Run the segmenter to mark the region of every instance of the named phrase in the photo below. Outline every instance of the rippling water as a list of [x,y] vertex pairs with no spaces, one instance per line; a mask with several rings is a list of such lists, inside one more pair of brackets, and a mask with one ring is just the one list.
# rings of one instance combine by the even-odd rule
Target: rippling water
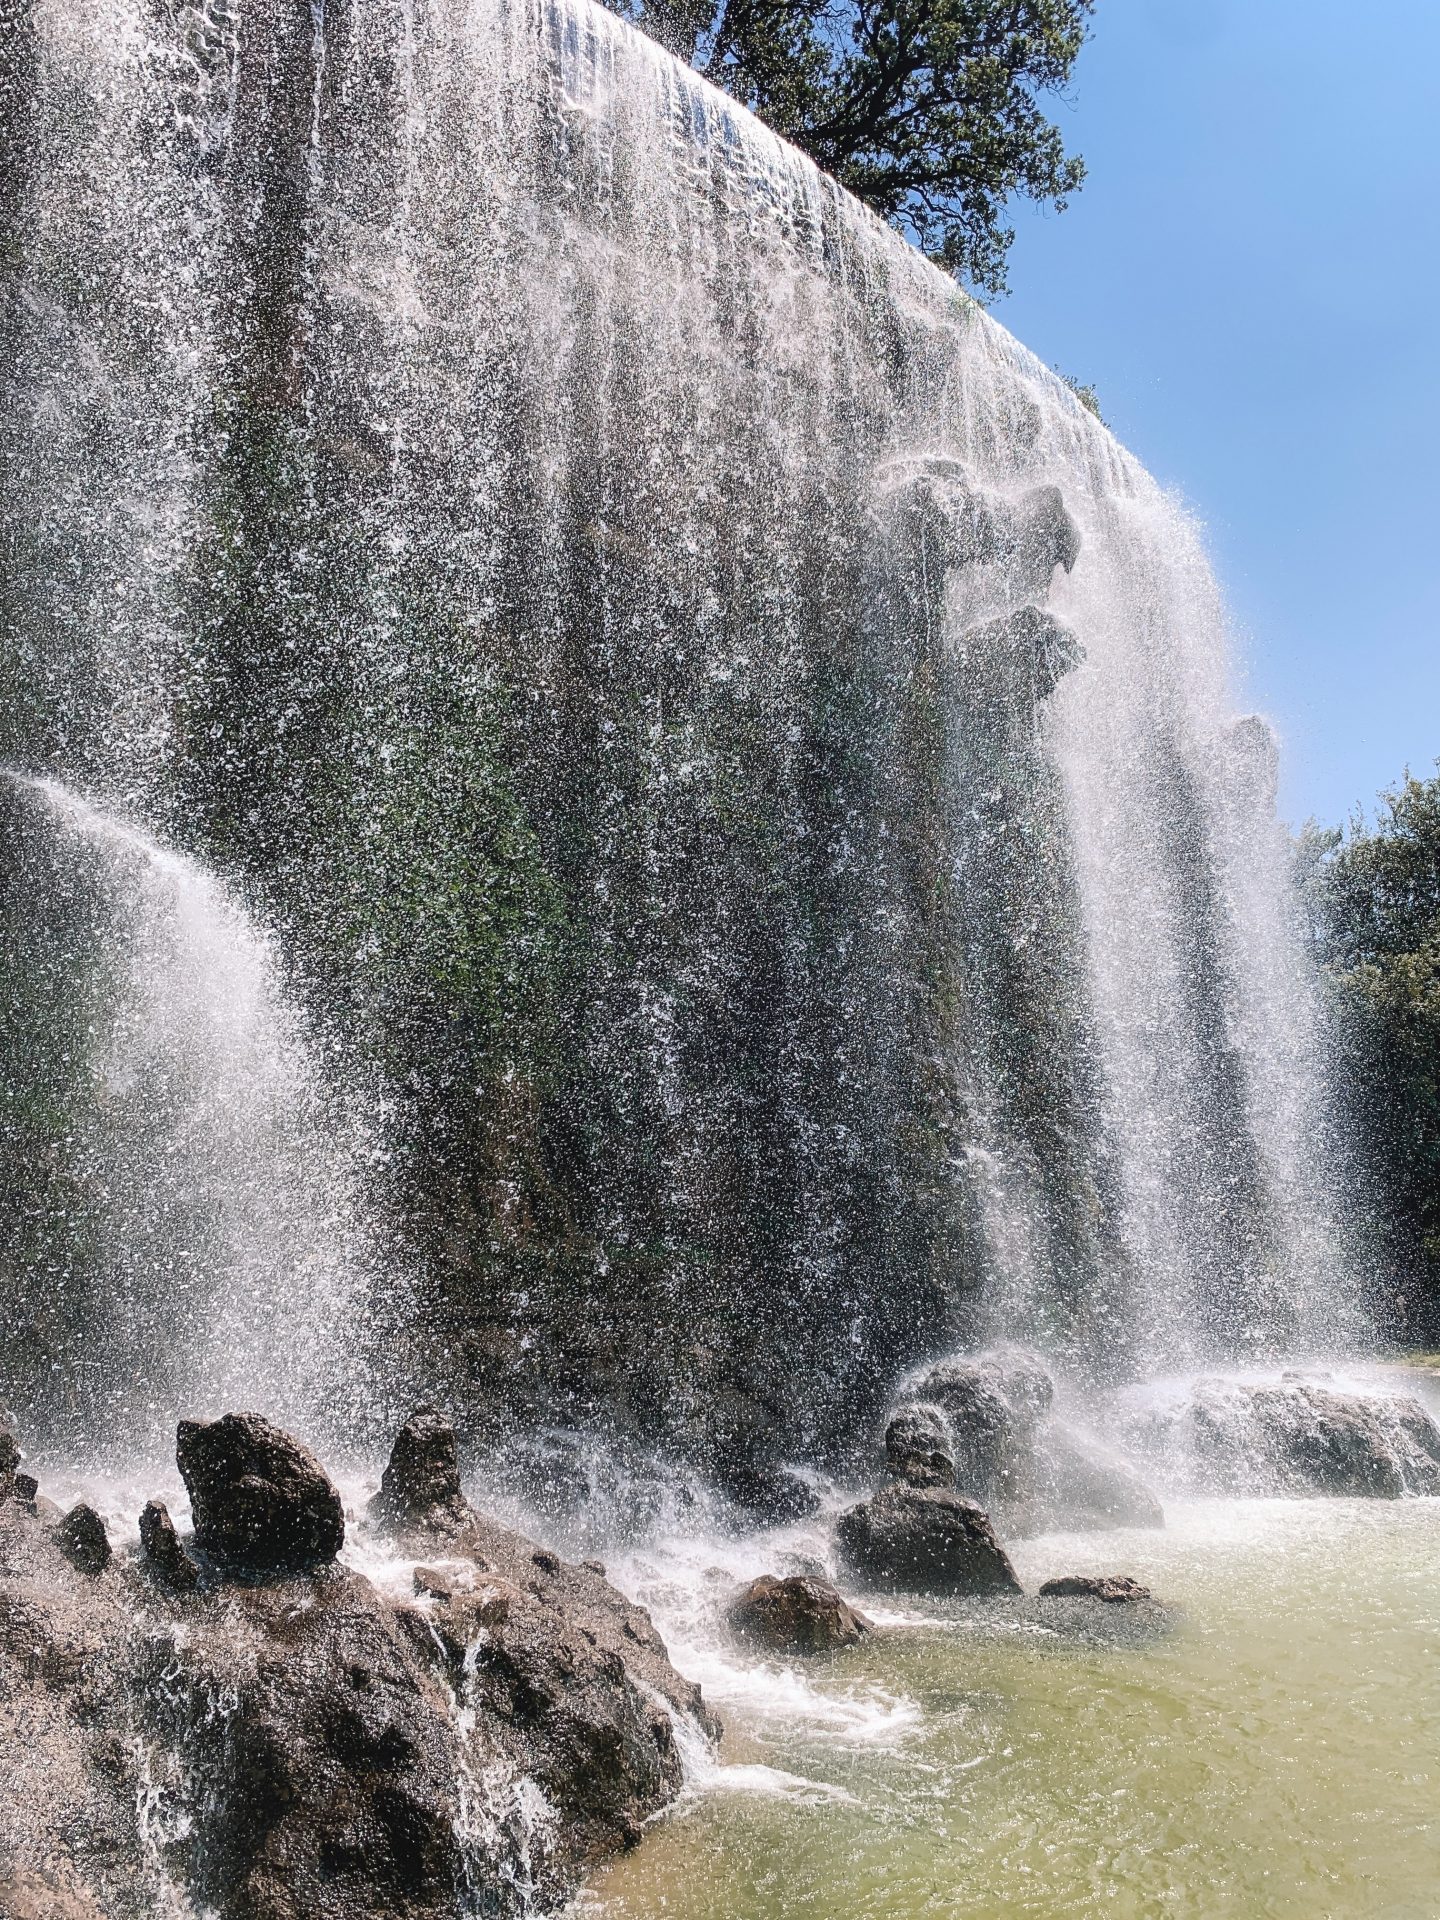
[[704,1583],[654,1562],[624,1572],[648,1593],[684,1664],[699,1659],[730,1724],[725,1759],[740,1772],[703,1777],[687,1806],[595,1885],[581,1910],[611,1920],[929,1920],[929,1916],[1281,1916],[1285,1920],[1433,1920],[1440,1911],[1440,1501],[1330,1501],[1199,1502],[1173,1507],[1166,1533],[1045,1537],[1015,1555],[1028,1588],[1057,1571],[1128,1571],[1180,1610],[1172,1631],[1157,1641],[1115,1644],[1120,1609],[1095,1609],[1109,1643],[1088,1643],[1040,1624],[1033,1611],[930,1609],[925,1617],[892,1616],[866,1646],[800,1673],[737,1663],[702,1635]]

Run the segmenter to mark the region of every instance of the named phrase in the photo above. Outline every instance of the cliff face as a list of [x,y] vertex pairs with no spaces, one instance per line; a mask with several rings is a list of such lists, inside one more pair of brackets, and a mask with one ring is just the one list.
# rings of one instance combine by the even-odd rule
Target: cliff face
[[[6,138],[22,162],[6,195],[5,621],[12,635],[3,756],[68,778],[226,874],[277,940],[329,1072],[371,1098],[382,1148],[368,1175],[394,1238],[372,1292],[370,1376],[461,1392],[480,1428],[605,1420],[734,1461],[839,1443],[910,1360],[1003,1325],[1118,1367],[1177,1317],[1135,1314],[1136,1274],[1163,1265],[1218,1336],[1238,1317],[1228,1289],[1283,1297],[1277,1221],[1299,1189],[1288,1160],[1255,1149],[1254,958],[1235,900],[1266,897],[1267,829],[1225,782],[1218,638],[1171,578],[1202,565],[1104,429],[951,287],[796,156],[611,17],[586,6],[372,5],[145,8],[112,0],[93,17],[34,0],[7,44]],[[14,829],[9,909],[23,926],[34,869]],[[1174,1204],[1198,1154],[1204,1192]]]

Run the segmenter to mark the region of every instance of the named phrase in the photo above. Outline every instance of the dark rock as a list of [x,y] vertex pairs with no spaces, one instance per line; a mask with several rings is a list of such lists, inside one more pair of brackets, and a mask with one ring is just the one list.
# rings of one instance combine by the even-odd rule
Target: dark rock
[[256,1413],[231,1414],[212,1422],[182,1421],[177,1432],[177,1462],[191,1499],[195,1546],[221,1564],[244,1570],[270,1572],[316,1566],[333,1560],[343,1544],[345,1523],[340,1495],[314,1456],[302,1444]]
[[[177,1908],[229,1920],[453,1920],[458,1901],[502,1920],[562,1905],[583,1872],[631,1843],[680,1789],[681,1765],[672,1716],[684,1714],[702,1739],[719,1732],[696,1689],[673,1670],[650,1620],[592,1570],[560,1563],[543,1585],[533,1580],[538,1544],[467,1511],[463,1533],[446,1537],[445,1605],[427,1611],[386,1597],[356,1572],[328,1564],[178,1593],[154,1572],[170,1529],[158,1501],[147,1510],[147,1567],[118,1557],[104,1580],[78,1582],[52,1528],[12,1501],[0,1516],[0,1752],[25,1755],[18,1782],[0,1798],[0,1909],[57,1920],[137,1920],[162,1869]],[[146,1828],[141,1815],[159,1799],[165,1823]]]
[[976,1502],[947,1489],[914,1487],[895,1482],[845,1514],[838,1523],[836,1541],[842,1564],[853,1576],[867,1585],[917,1592],[973,1595],[1021,1591],[1020,1583],[986,1513]]
[[903,1405],[893,1413],[887,1425],[884,1441],[887,1471],[890,1477],[917,1486],[951,1487],[955,1480],[954,1444],[946,1416],[939,1407],[916,1402]]
[[1124,1604],[1153,1600],[1150,1590],[1128,1576],[1073,1575],[1056,1577],[1043,1583],[1039,1589],[1040,1597],[1066,1597],[1089,1598],[1112,1604]]
[[14,1475],[13,1488],[14,1498],[33,1509],[39,1493],[38,1481],[35,1476],[26,1472],[18,1472]]
[[198,1570],[181,1543],[166,1505],[158,1499],[151,1499],[146,1505],[140,1517],[139,1530],[142,1549],[147,1564],[158,1579],[177,1592],[193,1590],[197,1583]]
[[1271,1383],[1202,1378],[1176,1394],[1120,1397],[1118,1413],[1126,1444],[1150,1460],[1168,1481],[1186,1491],[1240,1495],[1309,1495],[1397,1498],[1406,1493],[1440,1494],[1440,1429],[1419,1402],[1409,1395],[1346,1392],[1320,1380],[1291,1377]]
[[13,1433],[0,1427],[0,1500],[8,1499],[14,1495],[16,1473],[23,1456]]
[[78,1570],[92,1575],[102,1573],[110,1563],[112,1552],[103,1518],[90,1506],[80,1502],[66,1514],[56,1530],[58,1543],[66,1557]]
[[812,1516],[819,1510],[819,1497],[812,1483],[791,1466],[746,1455],[730,1455],[716,1462],[716,1471],[722,1491],[741,1509],[750,1523],[768,1526],[786,1525]]
[[938,1405],[948,1418],[953,1438],[957,1488],[988,1506],[1029,1504],[1035,1493],[1035,1439],[1053,1401],[1053,1383],[1044,1364],[1021,1348],[1004,1348],[974,1356],[953,1356],[934,1365],[914,1384],[917,1398]]
[[830,1652],[858,1643],[870,1629],[870,1623],[852,1608],[828,1581],[811,1577],[763,1575],[750,1583],[732,1602],[726,1615],[736,1638],[758,1650],[785,1655],[806,1655]]
[[1081,548],[1080,530],[1066,508],[1060,488],[1051,485],[1032,489],[1020,502],[1016,523],[1015,541],[1020,556],[1023,581],[1032,591],[1044,592],[1057,565],[1067,572],[1073,569]]
[[431,1406],[416,1409],[398,1432],[378,1493],[371,1504],[371,1518],[389,1530],[441,1532],[464,1523],[467,1510],[461,1486],[455,1430],[449,1418]]

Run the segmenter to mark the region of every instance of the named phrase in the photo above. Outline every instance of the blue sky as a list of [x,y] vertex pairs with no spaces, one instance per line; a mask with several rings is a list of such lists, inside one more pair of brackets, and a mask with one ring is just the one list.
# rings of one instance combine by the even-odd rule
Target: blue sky
[[1282,811],[1337,822],[1410,767],[1429,773],[1440,754],[1440,0],[1097,0],[1093,34],[1056,116],[1090,167],[1086,187],[1063,216],[1018,207],[1009,296],[996,315],[1046,361],[1093,385],[1113,429],[1201,518],[1232,609],[1244,670],[1237,703],[1266,711],[1283,738]]

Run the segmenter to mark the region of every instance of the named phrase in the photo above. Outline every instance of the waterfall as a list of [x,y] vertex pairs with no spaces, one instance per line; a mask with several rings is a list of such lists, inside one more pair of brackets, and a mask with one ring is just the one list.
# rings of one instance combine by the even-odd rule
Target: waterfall
[[6,0],[0,113],[4,758],[68,784],[241,885],[275,939],[326,1053],[383,1094],[384,1132],[417,1263],[410,1329],[386,1367],[490,1420],[609,1421],[651,1437],[697,1434],[730,1459],[839,1444],[906,1365],[964,1339],[1022,1336],[1101,1376],[1342,1345],[1357,1329],[1324,1163],[1324,1084],[1313,997],[1291,925],[1269,729],[1230,710],[1225,617],[1194,525],[1070,393],[948,280],[750,116],[587,0]]
[[272,944],[209,874],[49,780],[8,777],[31,817],[12,820],[6,882],[5,1094],[12,1115],[39,1098],[63,1115],[42,1167],[5,1166],[11,1189],[29,1177],[31,1206],[6,1224],[8,1264],[19,1270],[4,1303],[3,1393],[27,1414],[26,1428],[89,1456],[100,1446],[168,1449],[177,1413],[209,1415],[258,1399],[310,1430],[333,1430],[325,1404],[338,1390],[372,1250],[362,1230],[363,1137],[325,1092],[298,1019],[281,992]]

